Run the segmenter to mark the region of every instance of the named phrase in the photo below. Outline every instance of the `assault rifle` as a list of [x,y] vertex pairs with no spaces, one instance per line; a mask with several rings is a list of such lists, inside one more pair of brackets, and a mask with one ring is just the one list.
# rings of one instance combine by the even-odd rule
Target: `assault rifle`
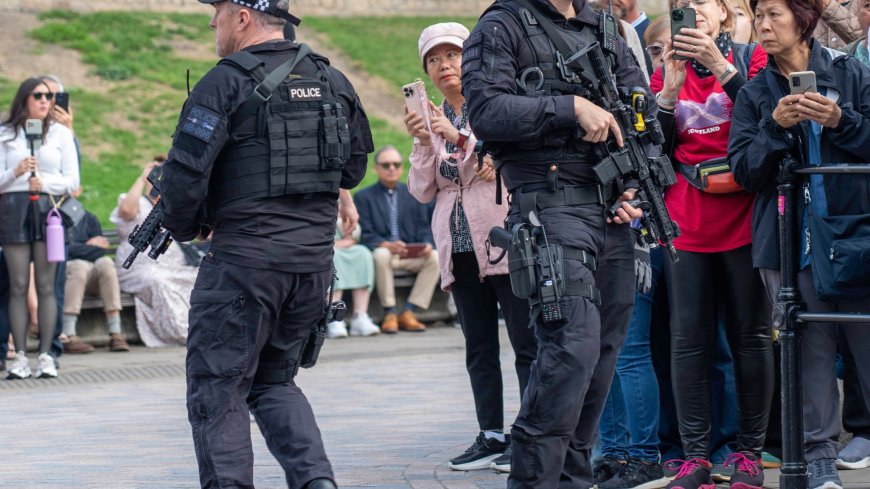
[[624,140],[623,148],[618,147],[612,137],[605,145],[609,156],[592,168],[601,185],[609,184],[618,177],[637,179],[639,186],[637,195],[646,211],[641,219],[643,240],[652,245],[662,243],[667,247],[672,262],[679,261],[672,241],[680,236],[680,229],[670,216],[662,198],[663,190],[677,182],[674,170],[667,156],[648,157],[643,148],[644,144],[660,145],[665,141],[659,122],[653,117],[647,118],[646,90],[637,87],[624,94],[631,102],[631,106],[626,105],[617,88],[616,81],[609,68],[599,43],[595,42],[565,59],[559,54],[558,66],[566,80],[580,84],[587,89],[592,100],[614,116]]
[[142,224],[135,226],[132,232],[128,237],[128,242],[133,246],[133,250],[122,265],[124,269],[129,269],[139,254],[151,248],[148,254],[149,258],[156,260],[167,250],[173,240],[168,230],[163,228],[164,219],[159,201],[159,195],[158,184],[162,177],[162,170],[161,166],[155,166],[146,178],[152,183],[153,187],[149,195],[153,199],[158,200]]

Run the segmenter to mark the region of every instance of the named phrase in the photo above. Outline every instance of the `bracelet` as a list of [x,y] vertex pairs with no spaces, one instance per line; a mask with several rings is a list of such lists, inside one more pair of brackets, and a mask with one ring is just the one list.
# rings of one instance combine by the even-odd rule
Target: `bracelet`
[[659,105],[663,105],[671,107],[675,107],[677,101],[674,99],[670,99],[666,98],[661,95],[660,91],[656,96],[656,100],[658,104]]

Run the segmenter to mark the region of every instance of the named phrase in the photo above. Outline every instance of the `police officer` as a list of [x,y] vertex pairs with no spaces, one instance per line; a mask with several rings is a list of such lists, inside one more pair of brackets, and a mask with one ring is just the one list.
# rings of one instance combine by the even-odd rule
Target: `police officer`
[[187,403],[202,487],[254,488],[249,411],[254,415],[269,448],[284,470],[289,488],[335,489],[334,478],[310,404],[293,380],[304,345],[314,324],[323,316],[326,292],[332,277],[332,254],[339,190],[355,187],[364,175],[368,155],[373,149],[368,121],[350,82],[321,56],[311,53],[307,46],[283,40],[284,21],[299,22],[288,13],[288,0],[199,0],[215,7],[210,25],[216,32],[217,55],[223,59],[198,82],[184,105],[159,187],[166,228],[181,242],[202,234],[204,223],[213,230],[211,249],[202,264],[191,298],[187,362]]
[[[601,42],[619,86],[646,86],[640,67],[622,39],[602,33],[600,19],[583,0],[502,0],[487,9],[464,46],[462,91],[469,102],[470,123],[494,155],[511,196],[510,223],[530,222],[529,213],[534,211],[548,235],[550,243],[563,245],[566,291],[560,303],[563,320],[552,322],[535,321],[539,348],[519,414],[511,432],[513,456],[508,488],[587,488],[594,485],[590,457],[597,424],[610,385],[617,353],[624,337],[633,302],[634,287],[632,241],[626,223],[642,214],[624,202],[610,225],[606,220],[604,208],[618,198],[629,200],[635,194],[628,181],[606,186],[598,185],[591,167],[605,157],[602,142],[623,145],[622,135],[613,116],[587,98],[584,88],[563,75],[559,68],[557,50],[541,23],[553,22],[559,35],[569,46],[582,47]],[[601,260],[601,268],[595,276],[596,256]],[[657,110],[651,102],[650,115]]]

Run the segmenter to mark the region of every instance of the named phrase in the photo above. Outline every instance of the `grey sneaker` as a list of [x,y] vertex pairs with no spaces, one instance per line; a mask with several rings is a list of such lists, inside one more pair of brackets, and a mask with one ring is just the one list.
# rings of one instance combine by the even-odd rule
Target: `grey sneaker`
[[855,436],[849,444],[841,450],[835,463],[839,469],[861,469],[870,467],[870,439],[859,436]]
[[838,475],[835,460],[832,458],[816,459],[808,463],[808,489],[842,489],[842,483]]
[[38,367],[35,375],[39,378],[56,378],[58,375],[54,358],[50,353],[47,352],[39,354],[38,358]]
[[32,373],[26,355],[24,351],[17,352],[9,365],[7,379],[10,380],[25,379],[31,377]]

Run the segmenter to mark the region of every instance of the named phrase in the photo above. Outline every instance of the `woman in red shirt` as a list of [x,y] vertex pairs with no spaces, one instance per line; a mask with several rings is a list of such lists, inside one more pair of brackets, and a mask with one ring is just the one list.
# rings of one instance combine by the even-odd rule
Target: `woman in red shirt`
[[[736,467],[730,485],[744,489],[763,487],[761,457],[773,389],[773,361],[769,317],[762,283],[752,266],[750,222],[754,195],[739,188],[706,188],[696,165],[726,156],[733,103],[741,86],[766,65],[766,55],[760,47],[735,44],[729,34],[734,22],[732,10],[721,0],[671,0],[671,8],[695,7],[697,21],[694,29],[684,28],[667,46],[664,66],[653,74],[651,85],[661,109],[659,114],[678,173],[678,182],[667,190],[665,201],[672,218],[678,222],[683,234],[673,243],[680,252],[680,262],[666,266],[671,315],[671,361],[674,395],[683,447],[686,461],[669,488],[715,488],[710,476],[709,447],[711,399],[710,369],[717,330],[717,313],[722,313],[735,367],[739,415],[738,450],[725,462]],[[674,60],[675,53],[689,60]]]

